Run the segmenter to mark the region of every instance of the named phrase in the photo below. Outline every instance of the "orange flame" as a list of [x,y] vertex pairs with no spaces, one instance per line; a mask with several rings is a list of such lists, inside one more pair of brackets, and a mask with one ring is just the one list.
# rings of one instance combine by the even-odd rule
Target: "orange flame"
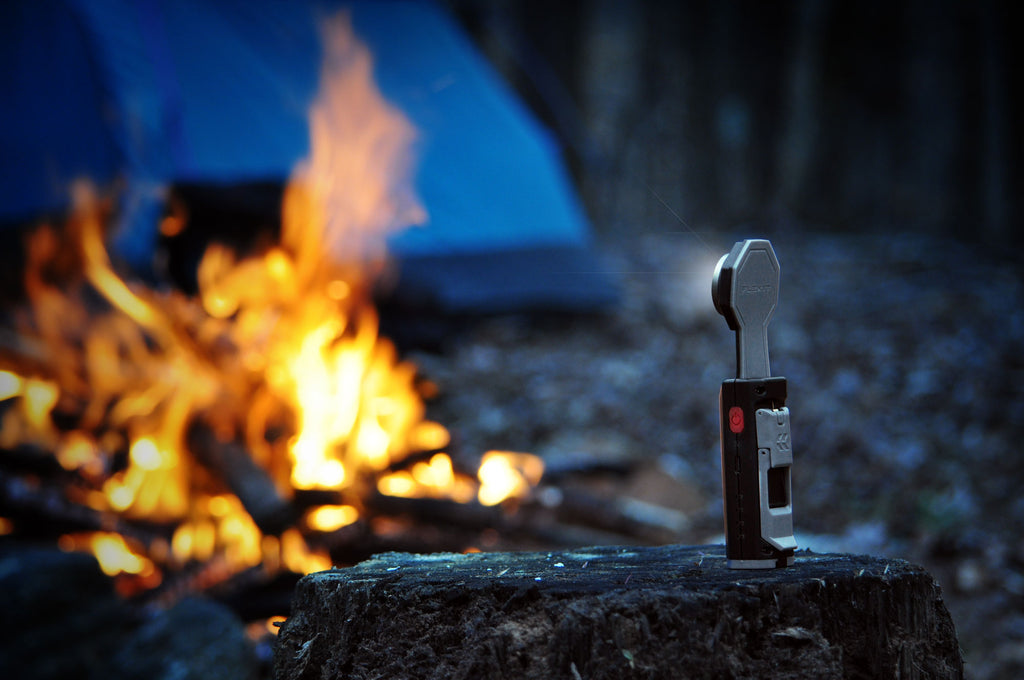
[[463,503],[468,502],[475,496],[475,487],[472,480],[455,472],[450,457],[444,453],[437,453],[427,462],[416,462],[410,470],[402,470],[382,476],[378,481],[378,489],[382,494],[401,497],[414,498],[424,497],[449,498]]
[[136,547],[130,546],[120,534],[109,532],[94,532],[89,534],[67,535],[61,538],[60,547],[66,550],[77,550],[87,547],[96,557],[102,571],[109,576],[116,576],[120,574],[128,574],[146,576],[153,574],[156,568],[153,562]]
[[9,371],[4,371],[0,370],[0,401],[5,400],[20,395],[23,389],[24,381],[21,377]]
[[[198,267],[199,298],[147,288],[118,277],[102,241],[107,207],[86,183],[76,184],[68,230],[78,247],[78,266],[108,308],[97,311],[80,284],[58,285],[52,272],[63,250],[54,231],[42,228],[30,239],[25,287],[33,310],[20,319],[19,334],[42,354],[34,370],[0,370],[0,400],[18,400],[3,413],[1,446],[29,440],[49,447],[65,469],[76,472],[93,487],[75,490],[75,498],[98,511],[176,526],[168,546],[144,550],[111,533],[65,537],[64,547],[91,550],[106,573],[159,579],[160,570],[217,557],[233,571],[259,565],[305,572],[330,567],[327,552],[311,547],[298,527],[266,537],[226,483],[197,464],[186,435],[198,422],[222,440],[240,438],[284,499],[296,489],[331,489],[354,497],[374,485],[385,494],[441,497],[495,504],[536,484],[543,466],[529,454],[487,454],[477,482],[455,471],[449,456],[442,452],[399,473],[386,471],[414,451],[441,450],[451,439],[444,426],[427,420],[413,365],[400,360],[392,343],[380,336],[369,290],[385,262],[385,236],[426,218],[411,189],[411,147],[416,133],[404,116],[384,101],[373,82],[370,52],[352,34],[346,16],[327,21],[323,34],[325,51],[320,93],[310,111],[311,156],[294,171],[285,193],[280,245],[244,257],[221,245],[210,246]],[[312,532],[334,531],[360,519],[357,501],[309,510],[302,525]],[[64,432],[53,425],[57,407],[76,415],[78,428]],[[174,215],[160,227],[170,234],[187,228],[184,215]]]

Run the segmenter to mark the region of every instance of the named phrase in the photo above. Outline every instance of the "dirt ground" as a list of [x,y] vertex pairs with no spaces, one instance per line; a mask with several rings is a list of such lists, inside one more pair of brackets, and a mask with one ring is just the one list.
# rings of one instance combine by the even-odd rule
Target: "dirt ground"
[[739,237],[771,237],[782,268],[780,302],[769,331],[773,373],[788,378],[795,458],[793,470],[794,519],[798,544],[807,549],[898,556],[923,564],[938,579],[957,626],[970,678],[1017,678],[1024,674],[1024,464],[1019,449],[1024,437],[1024,272],[1021,255],[927,237],[892,234],[845,236],[796,232],[717,235],[710,239],[678,231],[601,243],[622,292],[620,304],[603,316],[493,317],[455,335],[439,353],[415,352],[412,357],[442,391],[429,414],[452,429],[457,455],[467,459],[488,449],[530,450],[543,456],[551,470],[575,470],[595,488],[670,508],[681,516],[679,543],[722,542],[717,396],[720,381],[735,374],[733,336],[710,302],[710,281],[715,262]]

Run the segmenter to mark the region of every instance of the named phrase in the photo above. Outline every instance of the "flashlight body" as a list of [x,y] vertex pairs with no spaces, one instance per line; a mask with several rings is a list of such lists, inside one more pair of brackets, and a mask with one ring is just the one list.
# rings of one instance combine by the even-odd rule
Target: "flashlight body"
[[722,383],[720,394],[722,472],[727,557],[730,568],[764,569],[792,565],[796,546],[792,525],[791,480],[792,451],[790,442],[789,411],[785,406],[787,383],[783,377],[728,379]]

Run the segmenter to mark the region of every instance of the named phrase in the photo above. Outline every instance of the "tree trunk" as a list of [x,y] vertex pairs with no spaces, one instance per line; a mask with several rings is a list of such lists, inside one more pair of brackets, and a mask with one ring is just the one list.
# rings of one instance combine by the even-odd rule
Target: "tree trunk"
[[729,570],[721,547],[663,547],[589,548],[557,553],[383,554],[356,566],[308,575],[297,586],[292,615],[282,627],[274,661],[278,680],[313,678],[746,678],[962,678],[963,665],[954,627],[935,580],[923,569],[906,562],[865,556],[798,554],[794,567],[763,571]]

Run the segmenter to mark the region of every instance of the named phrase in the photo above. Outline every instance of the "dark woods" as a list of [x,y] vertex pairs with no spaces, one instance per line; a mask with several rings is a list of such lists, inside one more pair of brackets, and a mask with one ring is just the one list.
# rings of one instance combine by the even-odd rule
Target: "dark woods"
[[1015,37],[1022,11],[1011,2],[845,2],[834,0],[770,3],[746,2],[623,2],[592,0],[560,3],[557,13],[545,2],[499,3],[479,0],[451,2],[474,29],[482,47],[566,145],[598,229],[671,229],[679,223],[666,204],[694,229],[771,219],[831,230],[893,229],[930,232],[989,242],[1019,239],[1022,104],[1017,83],[1022,49]]

